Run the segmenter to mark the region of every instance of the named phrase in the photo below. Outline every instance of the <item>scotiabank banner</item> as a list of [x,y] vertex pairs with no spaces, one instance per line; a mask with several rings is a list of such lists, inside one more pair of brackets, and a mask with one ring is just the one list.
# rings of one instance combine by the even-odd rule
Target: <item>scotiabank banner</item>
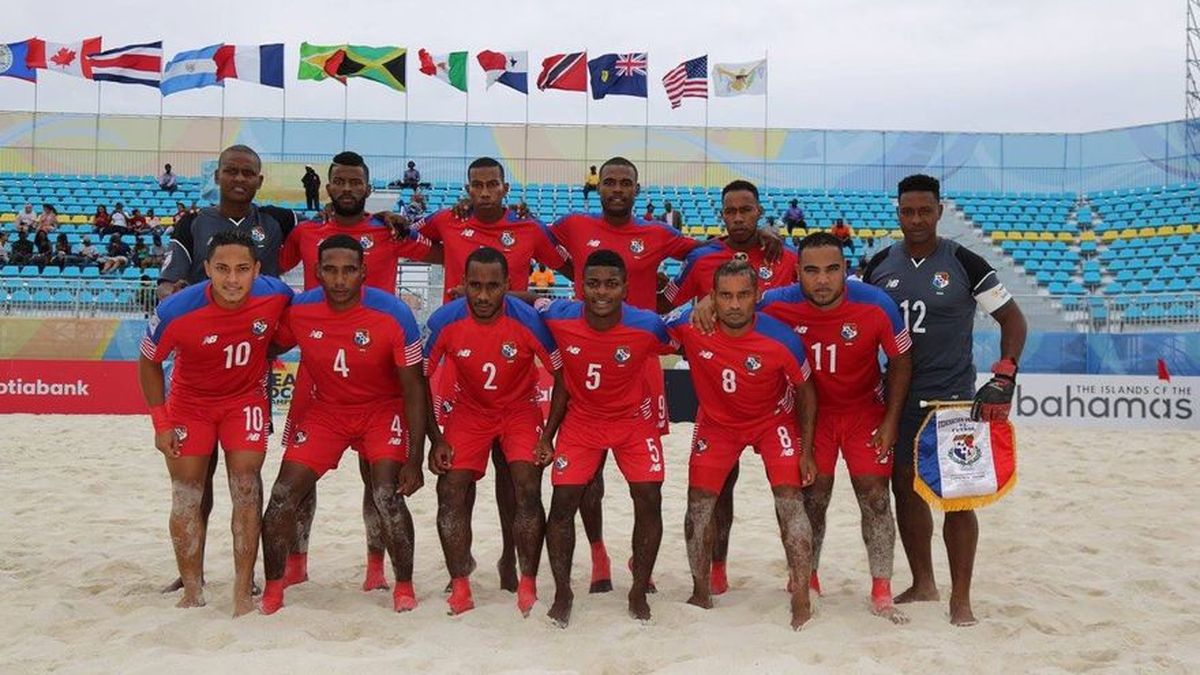
[[145,414],[147,410],[138,383],[136,361],[106,361],[2,360],[0,364],[0,413]]
[[[1049,424],[1077,428],[1200,430],[1200,407],[1197,402],[1200,391],[1200,377],[1173,377],[1168,381],[1151,376],[1020,374],[1018,378],[1012,411],[1015,423]],[[979,383],[986,382],[990,375],[980,374]]]

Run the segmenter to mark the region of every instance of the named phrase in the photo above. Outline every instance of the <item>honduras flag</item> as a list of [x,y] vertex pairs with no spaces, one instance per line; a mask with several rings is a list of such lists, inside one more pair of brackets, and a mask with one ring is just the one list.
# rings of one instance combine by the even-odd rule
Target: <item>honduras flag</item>
[[214,57],[222,44],[217,44],[196,50],[181,52],[175,55],[166,66],[160,86],[163,96],[185,90],[213,86],[222,86],[217,77],[217,65]]
[[37,82],[36,70],[27,66],[27,59],[29,51],[29,41],[5,44],[0,43],[0,77],[12,77]]
[[1012,424],[1009,420],[997,421],[974,421],[970,415],[970,402],[962,405],[939,405],[927,416],[915,440],[914,490],[931,505],[943,511],[972,510],[991,504],[1006,495],[1016,483],[1016,444]]

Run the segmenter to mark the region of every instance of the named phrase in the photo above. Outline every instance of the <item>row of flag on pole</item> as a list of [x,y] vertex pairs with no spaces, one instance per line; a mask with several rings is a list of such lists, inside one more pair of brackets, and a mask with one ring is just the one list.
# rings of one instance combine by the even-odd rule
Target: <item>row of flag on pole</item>
[[[221,85],[231,78],[283,89],[284,47],[282,43],[259,45],[216,44],[176,54],[163,65],[162,41],[130,45],[104,50],[100,36],[71,43],[53,43],[38,38],[0,45],[0,77],[12,77],[36,82],[38,70],[47,70],[92,80],[146,85],[160,89],[164,96],[190,89]],[[597,100],[613,95],[648,98],[648,53],[607,53],[588,60],[586,52],[554,54],[544,59],[535,82],[538,89],[589,92]],[[298,79],[318,81],[332,79],[345,84],[348,78],[365,78],[399,91],[407,91],[407,48],[395,46],[320,45],[301,43]],[[764,59],[741,63],[716,63],[711,72],[713,96],[766,95],[768,62]],[[528,51],[482,51],[474,57],[484,74],[488,89],[498,83],[528,96],[529,92]],[[709,98],[710,73],[707,55],[684,61],[666,73],[661,81],[673,109],[680,107],[684,98]],[[459,91],[466,92],[470,57],[467,50],[437,54],[418,49],[417,71],[442,81]]]

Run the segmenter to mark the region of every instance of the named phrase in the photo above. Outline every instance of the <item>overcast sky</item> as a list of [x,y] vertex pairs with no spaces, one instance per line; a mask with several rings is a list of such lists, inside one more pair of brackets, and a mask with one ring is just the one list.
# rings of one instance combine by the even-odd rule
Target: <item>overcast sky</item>
[[[242,44],[284,42],[287,116],[341,118],[345,104],[354,119],[464,120],[465,95],[417,72],[413,62],[419,46],[435,52],[471,50],[469,112],[471,121],[524,121],[526,100],[498,84],[488,92],[474,55],[482,49],[530,51],[530,115],[533,122],[583,123],[585,113],[584,94],[538,91],[532,85],[543,57],[558,52],[648,51],[650,74],[649,120],[657,125],[705,123],[704,101],[686,101],[682,110],[671,111],[660,82],[664,73],[684,59],[708,53],[710,63],[769,57],[767,119],[771,127],[983,131],[1084,131],[1179,119],[1184,113],[1185,0],[910,0],[901,3],[878,0],[658,0],[636,3],[587,3],[545,0],[403,2],[380,0],[204,1],[65,0],[6,3],[0,37],[6,43],[34,36],[64,42],[101,34],[106,48],[162,38],[166,55],[219,42]],[[348,90],[334,82],[296,82],[298,44],[305,40],[316,43],[392,44],[410,48],[408,98],[368,80],[351,80]],[[50,73],[38,84],[38,110],[96,111],[97,84]],[[278,91],[234,82],[224,95],[228,115],[279,116],[286,101]],[[710,99],[709,125],[763,126],[763,98]],[[105,83],[101,110],[158,114],[159,96],[149,88]],[[643,124],[647,113],[643,100],[616,96],[587,105],[592,124]],[[221,114],[221,90],[212,88],[173,95],[163,104],[166,114]],[[0,108],[33,109],[33,85],[0,77]]]

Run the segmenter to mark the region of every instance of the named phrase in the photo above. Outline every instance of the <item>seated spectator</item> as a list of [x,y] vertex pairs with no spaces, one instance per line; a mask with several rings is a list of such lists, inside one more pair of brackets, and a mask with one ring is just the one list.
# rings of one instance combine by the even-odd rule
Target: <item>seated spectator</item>
[[37,265],[41,270],[54,261],[54,249],[47,232],[39,230],[35,234],[33,241],[34,252],[28,264]]
[[589,173],[586,175],[583,187],[583,195],[586,201],[588,198],[590,193],[598,190],[599,178],[596,165],[592,165],[589,169]]
[[76,253],[76,257],[80,259],[79,265],[88,265],[95,264],[99,256],[99,252],[92,242],[91,238],[85,235],[82,240],[81,248]]
[[158,178],[158,182],[160,189],[168,193],[174,193],[177,188],[177,182],[176,175],[173,173],[171,164],[167,163],[164,167],[164,172]]
[[199,213],[200,209],[197,202],[193,201],[187,213],[194,215]]
[[529,281],[536,289],[543,290],[549,289],[554,283],[555,276],[553,271],[549,270],[544,264],[539,263],[536,270],[531,273]]
[[107,208],[103,205],[98,205],[92,221],[93,232],[98,235],[102,236],[106,234],[106,230],[111,226],[111,218],[108,213]]
[[12,243],[9,264],[16,265],[23,265],[30,264],[35,251],[33,242],[29,240],[27,231],[19,231],[17,237],[16,241]]
[[165,253],[165,247],[162,240],[162,235],[156,233],[152,235],[152,239],[145,257],[142,262],[142,269],[154,267],[155,268],[161,267]]
[[161,232],[162,228],[160,219],[155,215],[155,211],[151,208],[146,211],[145,218],[147,230],[151,232]]
[[681,213],[673,209],[673,205],[670,201],[666,201],[664,205],[664,212],[662,215],[661,219],[669,225],[677,229],[681,228],[683,225],[683,219]]
[[129,231],[128,215],[124,212],[124,204],[121,202],[117,202],[110,216],[111,226],[117,233],[125,233]]
[[844,248],[853,246],[852,237],[852,231],[848,224],[841,218],[837,218],[831,229],[831,234],[841,241],[842,247]]
[[76,264],[69,261],[72,259],[72,248],[67,236],[65,233],[59,233],[56,238],[51,263],[57,265],[62,269],[68,264]]
[[408,188],[415,191],[423,187],[429,187],[429,183],[421,183],[421,175],[416,166],[415,162],[410,160],[407,164],[407,168],[403,174],[402,187]]
[[655,209],[654,205],[652,201],[647,203],[646,211],[643,215],[643,220],[647,221],[651,221],[655,220]]
[[29,231],[36,227],[38,220],[38,214],[34,212],[32,203],[26,203],[23,210],[17,216],[15,223],[18,232]]
[[43,211],[38,217],[37,228],[39,232],[47,233],[55,231],[58,226],[58,214],[56,208],[50,204],[44,204]]
[[801,227],[806,227],[804,210],[800,207],[798,200],[792,199],[789,203],[789,207],[783,216],[783,223],[790,228]]
[[105,254],[97,260],[101,265],[101,273],[104,274],[119,272],[128,264],[131,253],[130,247],[123,242],[120,235],[112,234],[109,239]]
[[182,217],[187,215],[189,212],[185,203],[180,201],[181,202],[177,202],[177,209],[174,215],[175,222],[178,222]]
[[135,233],[145,233],[149,228],[145,217],[141,214],[139,209],[134,208],[128,220],[128,226],[130,230]]
[[0,232],[0,265],[9,264],[10,252],[10,247],[8,243],[8,234],[5,232]]
[[131,264],[139,269],[144,269],[145,265],[145,261],[149,254],[148,248],[141,236],[135,238],[135,242],[129,257]]
[[415,190],[408,204],[404,206],[403,213],[410,223],[416,223],[424,217],[426,213],[426,202],[424,194],[419,190]]

